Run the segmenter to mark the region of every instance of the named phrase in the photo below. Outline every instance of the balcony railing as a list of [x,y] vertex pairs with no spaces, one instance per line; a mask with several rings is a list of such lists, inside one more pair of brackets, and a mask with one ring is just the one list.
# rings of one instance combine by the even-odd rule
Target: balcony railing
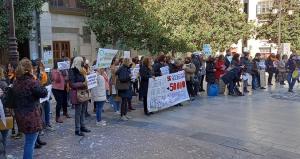
[[86,7],[78,0],[49,0],[49,7],[51,12],[61,14],[81,15],[85,15],[85,11]]

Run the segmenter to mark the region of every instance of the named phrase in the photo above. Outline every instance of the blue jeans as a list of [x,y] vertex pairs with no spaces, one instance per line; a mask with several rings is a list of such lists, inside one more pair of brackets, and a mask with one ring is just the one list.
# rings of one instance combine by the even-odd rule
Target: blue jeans
[[109,103],[113,105],[113,108],[115,112],[120,111],[120,102],[118,102],[113,99],[113,95],[111,95],[108,97]]
[[106,101],[95,101],[96,109],[96,116],[97,122],[100,122],[102,119],[102,115],[101,117],[103,107],[105,102]]
[[297,78],[293,79],[295,78],[292,78],[292,74],[294,73],[290,72],[289,72],[287,76],[287,80],[289,85],[289,90],[293,90],[295,84],[297,80]]
[[24,148],[23,159],[33,159],[34,149],[35,143],[37,139],[38,135],[38,132],[35,133],[25,134],[25,141]]
[[252,75],[252,89],[254,89],[258,88],[259,82],[258,84],[258,79],[257,75]]
[[50,125],[50,102],[49,101],[45,101],[43,104],[42,102],[45,118],[44,116],[44,121],[46,125]]

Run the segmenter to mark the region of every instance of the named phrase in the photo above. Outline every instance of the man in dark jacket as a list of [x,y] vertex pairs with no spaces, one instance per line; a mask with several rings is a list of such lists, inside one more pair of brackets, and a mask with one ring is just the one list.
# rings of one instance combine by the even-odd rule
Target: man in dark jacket
[[165,63],[166,59],[165,55],[162,55],[157,58],[157,62],[153,65],[154,75],[155,77],[162,76],[162,73],[160,69],[161,68],[165,66],[166,66]]
[[[242,67],[236,67],[232,69],[225,74],[221,78],[226,85],[228,85],[229,93],[229,95],[235,95],[236,83],[241,80],[240,79]],[[237,94],[240,95],[240,92]]]

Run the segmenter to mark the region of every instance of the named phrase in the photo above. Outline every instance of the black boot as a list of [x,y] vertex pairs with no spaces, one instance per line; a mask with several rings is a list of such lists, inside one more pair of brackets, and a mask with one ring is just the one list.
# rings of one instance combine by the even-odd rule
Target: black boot
[[92,131],[84,127],[82,127],[81,130],[81,132],[85,132],[88,133]]
[[42,148],[42,146],[36,142],[35,145],[36,146],[33,148],[38,149]]
[[80,136],[84,136],[84,133],[83,133],[79,131],[75,131],[75,135]]

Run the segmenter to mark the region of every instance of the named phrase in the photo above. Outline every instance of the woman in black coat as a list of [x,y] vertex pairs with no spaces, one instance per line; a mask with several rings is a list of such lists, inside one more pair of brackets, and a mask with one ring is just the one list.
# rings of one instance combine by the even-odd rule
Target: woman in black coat
[[150,78],[154,77],[152,72],[151,59],[152,58],[147,57],[145,58],[144,59],[143,64],[139,71],[141,79],[140,92],[140,96],[144,97],[143,98],[144,111],[145,115],[149,115],[150,114],[147,107],[147,95],[148,91],[149,79]]
[[[118,95],[122,98],[121,105],[121,120],[125,121],[131,118],[127,115],[128,107],[128,102],[131,95],[130,85],[131,79],[132,74],[131,76],[130,66],[131,62],[130,59],[126,58],[125,58],[123,62],[123,64],[116,72],[117,79],[117,83]],[[124,88],[120,88],[121,84]]]
[[206,64],[206,74],[207,90],[207,94],[210,86],[210,85],[214,84],[216,81],[215,73],[216,71],[215,65],[214,58],[213,58],[210,56],[207,61]]

